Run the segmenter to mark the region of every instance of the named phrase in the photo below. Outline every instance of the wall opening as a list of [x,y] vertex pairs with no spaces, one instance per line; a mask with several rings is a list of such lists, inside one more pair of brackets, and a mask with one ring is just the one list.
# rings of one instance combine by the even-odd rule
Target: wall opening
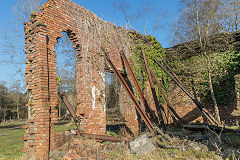
[[124,116],[124,111],[122,97],[121,98],[122,87],[119,81],[113,72],[106,71],[105,74],[105,82],[106,82],[105,86],[106,100],[105,99],[106,107],[106,118],[107,124],[122,122],[124,122],[125,121]]
[[[62,32],[63,36],[62,37],[58,39],[58,43],[55,46],[56,56],[57,54],[56,61],[56,68],[58,91],[62,91],[65,92],[68,99],[73,107],[77,106],[76,105],[75,95],[76,91],[75,71],[76,65],[76,51],[73,47],[73,43],[66,32]],[[63,103],[59,97],[58,99],[58,116],[59,120],[67,120],[71,119],[71,116]]]

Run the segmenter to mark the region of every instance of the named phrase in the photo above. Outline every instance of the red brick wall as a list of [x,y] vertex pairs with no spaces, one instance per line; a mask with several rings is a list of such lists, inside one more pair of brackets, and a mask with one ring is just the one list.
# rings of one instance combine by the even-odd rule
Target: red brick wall
[[[169,89],[169,93],[168,93],[170,101],[172,106],[178,114],[181,117],[187,122],[191,123],[192,122],[198,122],[202,123],[203,122],[207,122],[207,120],[203,115],[195,104],[180,88],[175,85],[171,85]],[[232,115],[234,110],[236,107],[235,101],[233,101],[228,104],[224,105],[218,105],[221,121],[223,121],[227,123],[231,123],[237,120],[237,115]],[[205,98],[201,97],[198,96],[197,98],[208,111],[214,115],[215,115],[215,110],[212,103],[212,100],[206,100]],[[234,92],[233,90],[232,96],[234,96]],[[191,89],[188,90],[191,92]]]
[[57,94],[56,83],[56,70],[54,58],[52,55],[48,54],[47,34],[47,30],[46,26],[37,24],[38,23],[34,22],[25,24],[26,52],[27,56],[26,67],[26,80],[28,92],[31,97],[28,104],[32,109],[32,117],[28,120],[27,125],[26,133],[24,139],[27,142],[25,143],[26,151],[31,155],[35,157],[47,157],[49,153],[50,142],[49,138],[52,133],[52,124],[57,122],[57,116],[55,108],[57,101],[56,92]]
[[202,114],[198,108],[195,104],[180,88],[173,84],[172,84],[170,88],[169,89],[169,94],[168,92],[170,102],[172,106],[175,110],[177,114],[187,122],[195,122],[200,121],[198,122],[203,122],[203,119]]
[[[82,126],[84,131],[99,134],[105,134],[106,126],[105,99],[105,70],[106,64],[103,52],[101,50],[101,46],[105,47],[110,53],[110,57],[113,61],[119,70],[123,70],[122,62],[118,51],[123,50],[129,59],[130,53],[130,42],[127,31],[112,24],[104,21],[99,18],[93,13],[78,5],[68,0],[48,0],[40,9],[40,13],[33,13],[30,18],[30,22],[25,23],[25,38],[27,59],[26,64],[26,81],[30,99],[28,104],[32,109],[32,118],[27,122],[25,138],[25,150],[33,157],[40,159],[47,159],[50,150],[56,147],[54,140],[54,132],[51,126],[57,122],[57,111],[55,108],[57,104],[56,67],[56,55],[54,46],[57,42],[57,39],[62,37],[61,32],[66,32],[74,44],[72,48],[75,48],[77,53],[76,66],[76,91],[77,115],[84,115]],[[128,101],[126,103],[125,116],[128,121],[127,126],[132,129],[134,133],[138,133],[138,123],[136,119],[136,112],[132,104],[129,103],[129,98],[125,97],[124,101]]]

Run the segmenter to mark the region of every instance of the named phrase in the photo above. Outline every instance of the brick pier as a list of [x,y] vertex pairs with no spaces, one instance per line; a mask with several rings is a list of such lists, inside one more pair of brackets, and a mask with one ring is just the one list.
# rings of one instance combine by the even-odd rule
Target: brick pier
[[[25,33],[26,53],[27,57],[26,64],[27,64],[25,73],[29,99],[28,105],[31,107],[32,118],[27,121],[25,137],[24,136],[25,145],[24,149],[32,159],[48,159],[50,150],[51,152],[57,147],[54,139],[55,135],[53,126],[57,121],[57,112],[56,108],[58,100],[56,77],[56,55],[54,47],[58,39],[62,37],[62,32],[66,32],[74,44],[73,47],[76,51],[77,55],[76,62],[76,91],[77,115],[83,116],[82,127],[85,132],[100,134],[105,134],[106,128],[105,86],[105,80],[106,64],[103,52],[101,50],[102,46],[111,52],[110,57],[120,71],[123,71],[123,67],[119,52],[123,50],[129,59],[131,52],[130,50],[131,42],[128,35],[128,31],[102,20],[93,13],[69,0],[48,0],[40,9],[40,13],[31,13],[30,22],[25,22]],[[123,97],[124,113],[127,127],[136,135],[139,129],[136,111],[125,91],[121,88],[121,97]]]

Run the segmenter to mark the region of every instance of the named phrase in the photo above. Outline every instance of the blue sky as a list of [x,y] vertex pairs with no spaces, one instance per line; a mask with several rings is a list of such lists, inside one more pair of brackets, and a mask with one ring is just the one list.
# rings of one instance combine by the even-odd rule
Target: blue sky
[[[154,16],[157,14],[162,16],[161,20],[162,24],[160,29],[151,34],[151,35],[156,37],[158,41],[162,44],[163,47],[170,47],[169,38],[170,33],[169,24],[176,20],[178,8],[179,0],[125,0],[129,5],[129,12],[132,13],[136,12],[142,8],[148,6],[153,7],[155,12],[151,13],[153,18],[150,19],[148,27],[149,27],[146,32],[149,33],[152,27],[155,23]],[[74,0],[72,1],[84,7],[98,15],[102,19],[113,23],[119,26],[124,26],[126,22],[124,20],[122,15],[119,10],[116,9],[113,4],[114,2],[118,2],[121,0]],[[11,32],[12,22],[14,19],[13,12],[13,8],[16,4],[16,0],[8,0],[1,3],[0,8],[0,52],[0,61],[9,58],[4,54],[6,49],[4,46],[6,42],[2,36],[5,34],[9,35],[13,40],[18,38]],[[7,64],[0,64],[0,81],[6,81],[10,83],[14,82],[16,79],[16,69],[13,65]],[[143,33],[145,23],[147,19],[143,17],[136,20],[133,24],[135,29]],[[20,67],[24,72],[24,63],[15,65]],[[22,59],[25,59],[25,54],[20,54]],[[22,75],[18,75],[17,78],[21,78]],[[14,45],[18,45],[18,43],[14,43]],[[24,40],[22,38],[22,43]]]

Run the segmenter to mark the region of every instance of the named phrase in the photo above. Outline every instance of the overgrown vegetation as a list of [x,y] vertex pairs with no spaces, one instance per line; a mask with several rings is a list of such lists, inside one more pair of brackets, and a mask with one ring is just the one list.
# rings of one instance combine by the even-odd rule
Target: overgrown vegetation
[[[239,64],[240,52],[237,50],[233,50],[231,51],[213,53],[209,55],[211,61],[211,65],[212,75],[212,79],[216,98],[220,106],[221,105],[226,105],[232,102],[235,98],[233,95],[234,87],[234,76],[240,73],[240,62]],[[196,55],[187,59],[181,60],[175,59],[173,64],[176,72],[188,87],[193,89],[198,95],[206,100],[211,100],[211,96],[209,87],[208,82],[208,71],[207,64],[205,56],[201,55]]]
[[230,160],[236,160],[240,158],[239,146],[240,144],[239,138],[240,134],[238,133],[222,133],[224,132],[217,133],[212,130],[198,131],[188,131],[184,129],[168,126],[167,129],[172,140],[168,141],[161,136],[152,137],[152,142],[157,144],[158,147],[156,151],[144,155],[138,156],[132,153],[127,146],[123,146],[122,148],[118,148],[109,154],[115,159],[134,160],[141,159],[145,160],[152,159],[152,160],[156,159],[194,159],[192,160],[199,159],[214,159],[219,160],[223,159]]
[[[220,82],[217,77],[223,78],[227,72],[227,68],[224,68],[230,65],[226,62],[230,59],[228,55],[219,61],[216,57],[222,57],[212,54],[215,53],[226,51],[230,48],[230,44],[227,45],[228,49],[222,50],[218,50],[227,41],[231,41],[225,37],[221,37],[220,42],[212,36],[218,35],[224,31],[237,31],[239,22],[239,8],[240,4],[239,1],[207,0],[181,0],[181,9],[177,20],[175,24],[172,24],[173,40],[173,44],[180,44],[185,47],[186,50],[182,53],[186,54],[187,51],[195,55],[189,61],[189,66],[188,70],[194,70],[187,73],[190,77],[186,77],[191,79],[192,83],[200,84],[200,88],[210,88],[204,90],[209,92],[201,94],[207,94],[211,95],[212,102],[214,109],[215,117],[219,122],[221,121],[219,112],[219,108],[218,104],[220,104],[223,102],[218,96],[223,97],[221,94],[217,93],[220,88],[216,84]],[[190,78],[192,78],[193,72],[199,72],[197,81],[193,81],[195,80]],[[200,63],[195,62],[198,55]],[[226,80],[230,82],[231,78]],[[231,77],[227,74],[227,78]],[[217,73],[219,76],[214,75]],[[199,80],[202,78],[204,81]],[[222,71],[225,71],[224,75]],[[196,90],[197,93],[200,90]],[[233,39],[235,37],[230,37]],[[221,64],[228,64],[224,65]]]
[[159,148],[158,150],[153,153],[141,156],[139,156],[132,154],[131,153],[129,150],[117,151],[119,152],[115,151],[111,154],[115,157],[116,160],[123,160],[121,159],[128,160],[140,160],[138,159],[145,160],[164,160],[168,159],[171,160],[175,159],[179,160],[190,159],[213,159],[215,158],[217,160],[218,157],[216,156],[214,152],[207,151],[205,152],[191,150],[187,151],[183,151],[176,149],[163,149]]
[[69,121],[63,121],[59,122],[59,123],[54,125],[53,128],[55,132],[62,132],[66,131],[70,129],[77,129],[77,126],[73,123],[69,123]]
[[[157,38],[150,36],[152,35],[144,36],[143,35],[133,32],[128,33],[133,40],[134,44],[132,48],[133,54],[131,58],[132,64],[132,68],[136,76],[136,78],[142,90],[144,90],[146,86],[145,87],[146,83],[145,83],[148,79],[147,73],[145,67],[141,50],[143,49],[146,55],[148,62],[149,68],[154,71],[157,76],[159,81],[160,81],[163,88],[165,92],[166,92],[170,84],[170,80],[168,77],[154,61],[154,59],[156,59],[162,62],[162,58],[165,58],[165,52],[161,45],[156,39]],[[159,93],[157,86],[156,88],[157,96],[160,97]],[[163,101],[162,97],[159,101]]]

